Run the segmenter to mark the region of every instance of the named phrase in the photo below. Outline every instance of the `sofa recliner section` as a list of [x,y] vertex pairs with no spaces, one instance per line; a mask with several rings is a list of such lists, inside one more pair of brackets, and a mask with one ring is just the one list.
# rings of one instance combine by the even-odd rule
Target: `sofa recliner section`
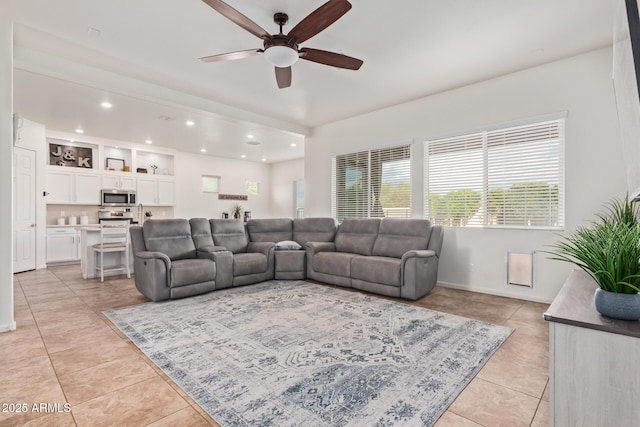
[[148,221],[141,227],[130,227],[131,240],[134,257],[135,284],[138,290],[145,296],[153,301],[157,301],[194,295],[211,291],[216,289],[216,277],[219,266],[214,259],[197,259],[197,251],[192,236],[189,222],[185,219]]

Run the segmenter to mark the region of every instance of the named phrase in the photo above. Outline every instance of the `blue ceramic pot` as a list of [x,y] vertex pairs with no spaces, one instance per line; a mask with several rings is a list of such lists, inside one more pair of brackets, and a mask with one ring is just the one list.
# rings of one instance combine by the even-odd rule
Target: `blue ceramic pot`
[[640,319],[640,294],[627,294],[611,292],[598,288],[595,293],[594,299],[596,310],[604,316],[616,319],[627,320],[634,320],[636,321]]

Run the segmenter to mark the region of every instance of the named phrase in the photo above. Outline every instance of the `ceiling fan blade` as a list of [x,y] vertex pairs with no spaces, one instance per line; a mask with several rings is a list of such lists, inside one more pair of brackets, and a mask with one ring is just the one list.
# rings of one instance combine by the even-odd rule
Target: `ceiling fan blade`
[[271,35],[261,27],[250,19],[232,7],[220,0],[201,0],[205,3],[224,16],[249,32],[262,39],[271,38]]
[[221,54],[214,55],[198,58],[204,62],[212,62],[233,60],[242,59],[258,55],[264,52],[260,49],[250,49],[248,50],[238,51]]
[[292,73],[291,67],[287,67],[283,68],[279,67],[275,67],[275,72],[277,84],[280,89],[289,87],[291,85]]
[[335,67],[354,70],[358,70],[364,62],[362,60],[345,55],[322,50],[307,48],[302,48],[300,51],[300,58],[314,62]]
[[306,17],[291,30],[288,35],[290,38],[294,38],[296,43],[301,43],[311,38],[331,25],[351,9],[352,5],[346,0],[330,0],[321,6]]

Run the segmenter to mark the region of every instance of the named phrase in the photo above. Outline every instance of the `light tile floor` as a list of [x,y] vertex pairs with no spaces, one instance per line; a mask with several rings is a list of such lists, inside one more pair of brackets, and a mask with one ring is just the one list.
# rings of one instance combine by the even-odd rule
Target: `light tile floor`
[[[14,275],[16,331],[0,334],[0,358],[3,362],[0,377],[0,404],[13,405],[1,408],[12,412],[0,412],[0,426],[201,426],[218,425],[207,414],[124,336],[101,312],[108,309],[141,303],[147,301],[136,290],[132,279],[120,278],[104,281],[82,279],[78,264],[22,273]],[[548,305],[437,287],[430,295],[411,304],[512,327],[516,330],[459,396],[437,423],[437,427],[462,426],[548,426],[548,326],[541,318]],[[14,412],[25,403],[27,412]],[[70,412],[64,412],[64,403],[70,404]],[[41,403],[58,404],[57,408],[53,405],[41,407]]]

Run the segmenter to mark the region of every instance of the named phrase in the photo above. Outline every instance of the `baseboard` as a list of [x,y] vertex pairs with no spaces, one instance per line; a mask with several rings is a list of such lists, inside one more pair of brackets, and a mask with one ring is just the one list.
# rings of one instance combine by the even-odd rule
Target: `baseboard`
[[552,303],[552,299],[544,298],[531,295],[524,295],[519,293],[515,293],[506,291],[500,291],[493,289],[474,286],[472,287],[468,285],[463,285],[439,281],[436,285],[449,288],[492,295],[536,302],[548,304]]
[[0,333],[5,332],[14,331],[16,328],[16,323],[14,320],[12,323],[0,325]]

